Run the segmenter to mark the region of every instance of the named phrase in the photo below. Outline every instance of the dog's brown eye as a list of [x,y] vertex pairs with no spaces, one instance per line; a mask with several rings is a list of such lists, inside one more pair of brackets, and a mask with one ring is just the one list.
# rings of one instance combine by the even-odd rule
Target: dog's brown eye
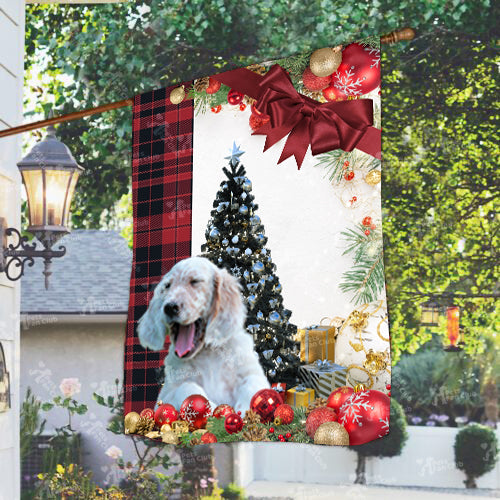
[[201,280],[196,280],[194,279],[190,281],[190,284],[194,286],[195,285],[201,282],[199,281]]
[[170,288],[170,283],[168,283],[164,285],[164,289],[167,290]]

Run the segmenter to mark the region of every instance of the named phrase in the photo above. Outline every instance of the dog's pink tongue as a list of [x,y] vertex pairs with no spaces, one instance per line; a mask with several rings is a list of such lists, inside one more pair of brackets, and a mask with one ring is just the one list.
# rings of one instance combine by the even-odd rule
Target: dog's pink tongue
[[186,354],[193,348],[194,344],[195,327],[195,323],[187,325],[179,325],[178,335],[175,344],[175,351],[178,356],[182,357]]

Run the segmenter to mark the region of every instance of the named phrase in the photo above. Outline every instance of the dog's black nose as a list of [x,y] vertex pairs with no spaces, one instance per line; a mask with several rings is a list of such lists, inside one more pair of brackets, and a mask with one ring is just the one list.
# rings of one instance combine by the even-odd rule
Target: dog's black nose
[[175,303],[166,303],[164,307],[164,311],[166,315],[172,317],[177,315],[179,311],[179,306]]

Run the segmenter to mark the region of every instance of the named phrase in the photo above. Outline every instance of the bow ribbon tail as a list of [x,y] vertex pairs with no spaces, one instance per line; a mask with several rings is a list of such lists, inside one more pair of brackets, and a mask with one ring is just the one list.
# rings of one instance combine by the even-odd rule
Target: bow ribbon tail
[[290,157],[294,155],[299,171],[310,143],[310,120],[305,117],[300,121],[298,122],[292,130],[287,139],[278,162],[278,164]]

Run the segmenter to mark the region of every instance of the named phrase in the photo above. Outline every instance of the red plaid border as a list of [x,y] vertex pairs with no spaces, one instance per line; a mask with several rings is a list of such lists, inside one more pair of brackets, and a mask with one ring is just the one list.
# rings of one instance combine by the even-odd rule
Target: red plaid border
[[168,350],[168,340],[162,352],[147,351],[141,346],[136,332],[137,322],[146,310],[154,288],[164,274],[177,262],[191,255],[192,162],[193,152],[193,101],[187,99],[179,105],[171,104],[168,97],[173,87],[151,91],[135,97],[133,109],[133,142],[132,171],[134,242],[129,306],[125,346],[124,379],[124,412],[140,411],[147,407],[153,407],[156,402],[158,393],[158,371]]

